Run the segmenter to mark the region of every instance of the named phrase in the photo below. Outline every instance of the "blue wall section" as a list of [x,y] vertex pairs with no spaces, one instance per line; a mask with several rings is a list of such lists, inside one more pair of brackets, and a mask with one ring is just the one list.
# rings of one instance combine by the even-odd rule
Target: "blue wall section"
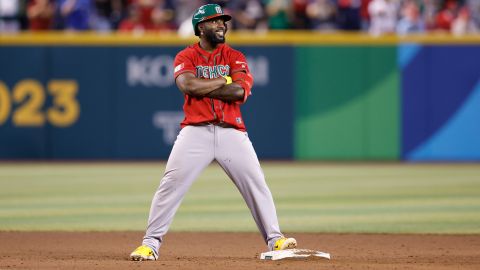
[[[18,82],[26,78],[35,78],[39,83],[44,84],[47,80],[49,72],[49,66],[45,65],[48,61],[47,48],[41,47],[16,47],[12,48],[2,48],[0,51],[0,80],[10,89],[14,89]],[[50,153],[46,142],[48,135],[48,131],[46,126],[34,127],[23,127],[21,128],[15,127],[12,121],[13,113],[10,113],[10,116],[4,124],[0,126],[0,158],[19,158],[23,157],[34,158],[44,158]],[[19,106],[12,103],[12,111],[15,111]]]
[[[122,158],[167,158],[175,137],[168,137],[166,133],[171,132],[176,136],[179,130],[179,124],[183,117],[182,109],[183,103],[183,97],[180,91],[175,86],[173,75],[173,62],[175,55],[183,48],[175,47],[136,47],[118,48],[115,57],[114,72],[113,76],[114,84],[112,88],[114,92],[112,97],[116,97],[114,129],[116,136],[115,147],[116,151],[115,156]],[[164,124],[160,125],[154,120],[154,114],[163,115]],[[173,112],[179,117],[170,116]]]
[[410,59],[407,64],[404,65],[401,71],[402,107],[402,156],[405,158],[409,152],[413,150],[419,143],[429,136],[428,129],[429,126],[427,117],[429,115],[427,106],[429,97],[429,87],[428,85],[430,78],[427,78],[428,62],[427,56],[428,51],[423,48],[418,50],[415,58]]
[[[0,128],[0,158],[8,159],[25,158],[66,159],[130,159],[167,158],[179,129],[179,124],[183,117],[183,96],[176,87],[173,78],[173,62],[175,55],[185,47],[100,47],[90,46],[84,47],[70,46],[48,47],[1,47],[0,54],[2,61],[0,69],[0,80],[6,84],[11,97],[18,81],[33,80],[43,86],[41,94],[45,99],[38,111],[46,120],[41,125],[21,127],[12,124],[11,116]],[[289,47],[242,47],[255,78],[255,83],[252,95],[242,109],[249,134],[260,158],[292,158],[293,148],[293,77],[291,76],[293,67],[293,49]],[[78,92],[72,100],[80,105],[80,116],[65,127],[56,125],[47,119],[49,112],[58,100],[49,91],[49,82],[60,80],[74,81],[78,86]],[[25,102],[16,105],[11,101],[15,106],[24,106]]]
[[293,158],[294,95],[294,78],[293,74],[294,62],[294,55],[292,47],[241,47],[237,48],[246,54],[251,70],[254,74],[258,74],[255,78],[255,84],[251,95],[242,109],[242,111],[248,131],[250,137],[258,155],[263,158]]
[[80,104],[80,116],[74,125],[67,128],[58,128],[48,124],[49,130],[48,144],[50,148],[50,158],[111,158],[114,150],[112,140],[114,136],[112,128],[112,120],[115,116],[112,109],[114,105],[114,96],[112,85],[113,72],[110,60],[116,56],[111,49],[96,47],[61,47],[49,49],[50,78],[61,79],[73,78],[77,81],[79,88],[77,96]]
[[480,79],[471,94],[453,116],[434,134],[426,141],[409,154],[409,159],[414,160],[480,160],[480,126],[479,122],[480,116]]
[[[404,159],[421,160],[461,160],[480,159],[480,154],[478,150],[480,143],[480,134],[474,132],[480,124],[479,120],[471,116],[480,114],[480,104],[469,102],[469,98],[475,97],[476,86],[480,78],[480,48],[476,46],[426,46],[419,51],[409,64],[404,67],[402,77],[402,103],[403,155]],[[440,136],[440,133],[457,134],[456,136]],[[470,147],[462,147],[462,145],[470,145]]]

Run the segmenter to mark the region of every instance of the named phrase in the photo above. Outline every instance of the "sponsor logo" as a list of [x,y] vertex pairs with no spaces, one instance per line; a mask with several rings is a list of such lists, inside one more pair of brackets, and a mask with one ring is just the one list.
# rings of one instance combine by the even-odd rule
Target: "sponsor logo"
[[[126,66],[126,82],[129,87],[138,87],[138,86],[150,88],[163,87],[169,87],[175,85],[174,76],[174,72],[178,69],[186,68],[184,66],[179,67],[178,65],[173,68],[174,56],[168,55],[158,55],[136,56],[131,56],[127,57]],[[269,84],[270,68],[269,58],[265,56],[260,55],[256,56],[247,56],[248,66],[245,62],[245,68],[249,67],[250,73],[255,77],[255,86],[264,86]],[[197,77],[208,78],[216,78],[220,76],[225,76],[230,74],[230,65],[220,65],[215,67],[203,66],[197,66]],[[235,64],[242,65],[244,61],[235,61]]]
[[242,68],[246,68],[247,64],[246,62],[240,61],[236,61],[235,64],[240,64]]
[[183,69],[185,65],[186,64],[182,63],[178,65],[174,68],[174,71],[175,73]]
[[142,56],[144,57],[132,56],[128,57],[126,62],[127,82],[128,86],[133,87],[137,86],[152,87],[167,87],[174,84],[174,72],[172,68],[174,60],[172,56],[168,55],[161,55],[157,56]]

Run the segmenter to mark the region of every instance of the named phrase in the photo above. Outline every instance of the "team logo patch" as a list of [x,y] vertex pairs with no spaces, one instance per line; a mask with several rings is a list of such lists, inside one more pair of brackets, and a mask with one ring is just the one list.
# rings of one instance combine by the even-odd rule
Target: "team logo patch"
[[239,125],[240,124],[242,123],[242,119],[240,117],[236,117],[236,121]]
[[174,72],[177,72],[183,69],[185,65],[186,64],[182,63],[178,65],[177,65],[174,70]]

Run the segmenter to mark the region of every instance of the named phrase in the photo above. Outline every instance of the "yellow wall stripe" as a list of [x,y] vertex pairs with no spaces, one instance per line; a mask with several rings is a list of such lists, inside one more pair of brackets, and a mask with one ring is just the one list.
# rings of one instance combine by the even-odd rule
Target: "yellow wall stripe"
[[[229,44],[238,45],[328,45],[332,44],[345,45],[392,45],[406,43],[431,44],[480,44],[480,35],[470,35],[458,37],[443,33],[434,33],[423,35],[411,35],[402,37],[394,35],[389,35],[377,37],[373,37],[365,33],[322,33],[306,31],[271,31],[267,33],[239,32],[232,32],[227,35],[227,40]],[[0,46],[4,46],[25,45],[29,46],[46,45],[52,46],[77,45],[92,46],[105,45],[110,46],[123,45],[137,45],[148,46],[171,45],[186,45],[191,44],[197,41],[198,37],[181,38],[175,33],[170,32],[160,33],[149,33],[141,35],[118,33],[109,33],[105,34],[96,32],[84,32],[80,33],[62,32],[45,32],[41,33],[25,32],[15,34],[0,34]]]

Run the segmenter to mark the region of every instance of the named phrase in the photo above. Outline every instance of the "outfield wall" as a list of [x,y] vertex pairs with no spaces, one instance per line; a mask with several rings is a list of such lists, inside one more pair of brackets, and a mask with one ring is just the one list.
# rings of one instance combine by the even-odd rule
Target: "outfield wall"
[[[429,37],[404,40],[396,37],[373,38],[361,35],[280,34],[265,36],[231,35],[231,44],[245,53],[255,78],[253,93],[243,110],[249,133],[260,158],[276,159],[325,160],[480,160],[480,36],[461,39]],[[176,37],[147,36],[143,37],[117,36],[43,34],[41,35],[0,36],[0,159],[132,159],[167,158],[182,118],[182,96],[174,85],[172,63],[176,53],[194,40],[183,40]]]

